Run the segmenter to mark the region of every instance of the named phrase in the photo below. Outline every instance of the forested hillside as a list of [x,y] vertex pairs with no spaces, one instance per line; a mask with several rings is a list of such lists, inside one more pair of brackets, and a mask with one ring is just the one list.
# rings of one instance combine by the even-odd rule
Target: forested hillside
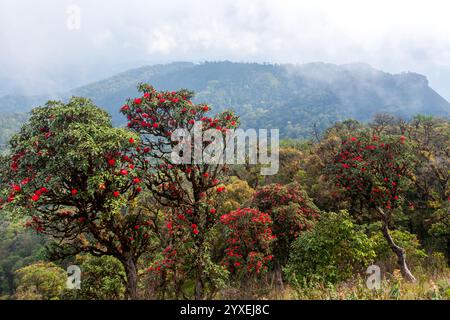
[[[183,88],[189,88],[197,93],[195,101],[209,103],[217,113],[229,107],[239,113],[243,128],[280,128],[282,137],[297,138],[310,138],[314,127],[322,131],[337,121],[352,118],[362,121],[368,121],[375,113],[388,113],[409,119],[416,114],[443,116],[450,116],[450,104],[431,88],[424,76],[413,73],[391,74],[380,71],[364,64],[339,65],[320,63],[313,63],[301,65],[282,65],[247,63],[213,62],[198,64],[180,62],[164,65],[149,66],[131,70],[101,81],[78,88],[60,96],[68,98],[72,95],[88,97],[111,114],[115,125],[123,125],[124,122],[117,111],[126,98],[136,94],[135,83],[144,82],[152,83],[159,90],[177,90]],[[51,97],[22,97],[8,96],[0,99],[0,111],[26,111],[44,102]]]
[[28,116],[24,113],[3,113],[0,119],[0,150],[4,149],[12,134],[17,132],[20,128],[20,126],[24,123]]
[[[33,110],[18,134],[13,136],[8,153],[0,155],[0,298],[9,299],[296,299],[450,299],[450,121],[446,118],[418,115],[406,120],[389,114],[375,115],[367,124],[351,119],[335,123],[311,139],[286,139],[281,141],[279,171],[274,175],[261,175],[264,164],[252,164],[247,157],[235,165],[199,161],[183,163],[174,160],[172,150],[180,144],[169,138],[178,129],[192,130],[197,123],[202,130],[211,130],[220,138],[240,126],[239,112],[225,111],[212,113],[210,105],[194,103],[192,91],[160,91],[147,84],[137,86],[138,93],[122,101],[119,111],[126,126],[113,127],[110,114],[85,97],[73,97],[68,102],[51,101]],[[82,271],[80,289],[67,288],[67,267],[76,264]],[[367,270],[379,270],[376,286],[368,286]],[[194,146],[193,138],[186,143],[207,155],[210,142]],[[182,70],[196,70],[188,65],[173,66]]]

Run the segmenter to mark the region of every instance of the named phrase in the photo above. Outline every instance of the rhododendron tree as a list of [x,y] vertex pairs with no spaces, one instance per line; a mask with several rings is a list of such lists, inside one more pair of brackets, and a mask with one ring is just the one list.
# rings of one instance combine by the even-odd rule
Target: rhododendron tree
[[310,229],[319,215],[319,211],[306,193],[297,183],[292,183],[287,185],[276,184],[272,184],[259,188],[256,193],[253,200],[253,205],[261,211],[269,214],[273,222],[272,230],[276,238],[273,244],[275,274],[279,285],[283,288],[283,282],[281,270],[288,260],[291,245],[301,232]]
[[253,205],[263,212],[268,213],[273,221],[273,225],[272,230],[277,239],[274,244],[273,252],[277,252],[275,258],[278,263],[282,265],[286,262],[289,256],[289,252],[292,241],[296,239],[301,232],[310,228],[320,213],[309,197],[301,188],[299,184],[293,183],[287,185],[275,184],[271,184],[258,189],[253,200]]
[[[191,100],[193,94],[185,90],[169,92],[159,92],[147,84],[140,84],[139,89],[141,96],[130,100],[120,110],[128,118],[128,127],[140,135],[140,145],[138,149],[140,164],[146,173],[143,180],[148,189],[160,206],[170,208],[166,213],[172,215],[168,218],[171,228],[182,228],[189,236],[189,243],[192,253],[186,259],[192,262],[190,272],[195,279],[195,299],[203,299],[207,278],[208,243],[209,232],[217,223],[219,219],[216,209],[215,195],[221,192],[220,185],[222,177],[227,174],[227,166],[217,163],[205,163],[201,161],[191,161],[187,163],[180,163],[171,158],[172,151],[180,144],[171,137],[175,130],[180,129],[192,131],[195,125],[200,123],[203,136],[207,129],[214,130],[223,137],[223,146],[225,151],[226,145],[225,133],[230,130],[235,129],[239,122],[237,117],[231,112],[227,111],[211,117],[206,115],[210,110],[210,106],[203,104],[194,104]],[[188,147],[197,148],[203,155],[210,142],[204,142],[199,146],[194,146],[194,138]]]
[[9,165],[1,173],[1,205],[6,206],[18,213],[31,217],[27,225],[40,233],[51,236],[56,242],[54,254],[59,257],[85,252],[98,256],[108,255],[116,257],[123,264],[127,274],[127,293],[129,298],[136,298],[137,278],[136,264],[138,259],[150,246],[150,242],[146,236],[147,223],[146,217],[139,212],[135,213],[125,206],[141,192],[139,172],[134,160],[135,148],[140,137],[128,130],[113,128],[108,114],[97,107],[89,100],[82,98],[73,98],[66,104],[59,102],[48,102],[45,106],[34,109],[28,122],[24,124],[20,132],[12,138],[10,145],[10,155],[4,160]]
[[266,271],[273,257],[271,253],[271,244],[275,238],[271,231],[272,221],[269,215],[258,210],[247,208],[242,208],[221,216],[221,223],[225,226],[227,247],[225,250],[225,256],[222,263],[227,267],[232,274],[239,278],[247,278],[260,275]]
[[411,281],[416,281],[408,268],[404,249],[397,245],[391,237],[389,230],[394,221],[395,211],[400,210],[406,185],[409,181],[408,177],[411,173],[411,167],[415,160],[410,150],[410,146],[404,135],[379,135],[376,131],[368,130],[360,130],[347,137],[343,137],[341,146],[333,161],[328,167],[328,173],[335,182],[337,187],[341,188],[348,197],[362,200],[374,217],[382,223],[382,231],[391,248],[398,257],[398,264],[404,277]]

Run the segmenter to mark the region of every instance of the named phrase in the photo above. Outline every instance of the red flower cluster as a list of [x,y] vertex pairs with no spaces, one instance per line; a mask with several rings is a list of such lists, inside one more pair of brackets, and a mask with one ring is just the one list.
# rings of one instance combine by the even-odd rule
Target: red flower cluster
[[[157,136],[170,136],[175,129],[180,128],[189,128],[197,121],[202,121],[204,129],[213,128],[225,132],[230,128],[235,128],[238,122],[238,118],[231,113],[225,113],[213,118],[205,116],[206,112],[211,111],[208,105],[194,105],[190,99],[192,95],[188,92],[181,91],[175,92],[157,92],[152,86],[142,86],[143,96],[131,100],[121,108],[121,112],[128,118],[128,127],[132,128],[138,131],[145,130]],[[168,122],[169,126],[161,126],[162,123],[167,124]],[[172,118],[167,119],[167,115],[172,115]]]
[[341,188],[352,197],[364,196],[369,202],[371,206],[380,206],[387,209],[392,209],[397,206],[400,198],[400,183],[408,168],[408,161],[404,157],[406,154],[405,137],[402,135],[399,140],[395,137],[385,138],[372,134],[366,131],[363,131],[358,134],[358,138],[351,137],[343,140],[341,147],[334,160],[333,164],[330,168],[336,182],[336,186]]
[[319,213],[307,195],[298,184],[294,183],[288,185],[274,184],[265,186],[256,191],[252,204],[260,210],[269,214],[273,222],[272,230],[277,239],[274,244],[274,250],[277,254],[276,258],[284,262],[289,255],[290,247],[291,243],[295,240],[302,231],[308,230],[319,216]]
[[272,233],[271,225],[272,221],[269,215],[255,209],[243,208],[226,214],[221,217],[221,223],[227,228],[227,241],[226,256],[222,262],[229,270],[233,274],[240,276],[253,274],[257,275],[267,270],[269,262],[273,259],[270,253],[270,246],[275,237]]

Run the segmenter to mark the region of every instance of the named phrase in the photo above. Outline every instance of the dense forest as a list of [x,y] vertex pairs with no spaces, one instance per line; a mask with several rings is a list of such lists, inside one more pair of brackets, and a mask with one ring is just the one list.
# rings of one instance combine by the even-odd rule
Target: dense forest
[[[4,299],[242,299],[246,298],[303,299],[450,299],[450,120],[444,116],[418,115],[405,117],[401,108],[394,114],[378,113],[367,122],[342,107],[343,95],[337,100],[332,91],[296,92],[294,98],[284,98],[289,85],[280,90],[258,89],[266,95],[259,100],[271,99],[284,102],[257,113],[249,101],[255,101],[255,94],[243,87],[249,103],[241,109],[212,109],[211,105],[199,102],[209,96],[204,90],[197,97],[189,90],[159,91],[144,83],[139,85],[137,97],[122,101],[118,110],[126,126],[115,127],[110,114],[96,105],[97,101],[75,96],[66,101],[52,101],[33,109],[27,119],[14,115],[0,123],[5,138],[16,121],[24,124],[11,138],[0,159],[0,297]],[[169,155],[177,144],[170,137],[177,128],[192,129],[196,122],[223,135],[239,127],[285,128],[279,151],[280,168],[275,176],[260,175],[261,165],[252,164],[247,157],[243,164],[230,165],[198,163],[184,164],[174,163]],[[68,265],[79,265],[81,272],[81,290],[69,290],[66,285]],[[272,73],[261,72],[254,83],[280,85],[274,74],[281,72],[279,67],[260,65],[261,69],[271,68]],[[237,84],[231,92],[227,90],[221,95],[214,91],[219,106],[232,105],[239,89]],[[366,270],[371,265],[381,269],[381,284],[368,288]],[[197,75],[198,67],[180,64],[171,67],[193,73],[193,79],[202,80]],[[119,92],[124,81],[134,82],[135,76],[104,87],[106,96],[113,85]],[[441,110],[448,113],[447,105],[437,97]],[[407,81],[417,75],[401,75]],[[379,100],[374,97],[373,104],[372,114]],[[94,90],[103,93],[100,82]],[[313,124],[320,119],[326,119],[317,127]],[[77,92],[89,97],[85,88]],[[423,110],[419,102],[412,109]],[[323,109],[338,110],[335,115]],[[213,70],[222,66],[212,64]]]
[[74,89],[69,92],[50,95],[24,96],[10,94],[0,98],[0,112],[29,112],[33,106],[42,104],[48,100],[61,99],[66,101],[73,95],[86,97],[111,114],[114,125],[120,126],[126,123],[118,110],[126,99],[137,94],[136,83],[152,83],[157,89],[170,91],[185,88],[196,91],[194,102],[212,104],[216,113],[230,108],[239,114],[242,128],[280,128],[281,138],[306,139],[313,137],[315,130],[322,131],[331,126],[336,122],[350,118],[367,123],[375,113],[387,113],[410,120],[417,114],[450,117],[450,104],[430,87],[425,76],[413,73],[390,74],[360,63],[341,65],[322,63],[311,63],[298,65],[278,64],[240,63],[221,61],[196,64],[185,62],[148,66],[126,71],[109,78]]

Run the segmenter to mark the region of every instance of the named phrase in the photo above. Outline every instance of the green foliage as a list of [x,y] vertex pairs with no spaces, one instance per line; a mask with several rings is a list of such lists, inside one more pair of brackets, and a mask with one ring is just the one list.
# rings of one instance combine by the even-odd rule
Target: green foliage
[[[427,255],[421,247],[416,235],[410,233],[406,231],[399,230],[397,229],[390,232],[394,242],[404,249],[408,260],[408,265],[413,269],[419,267],[423,267],[427,257]],[[370,238],[374,244],[373,248],[375,249],[377,264],[384,269],[383,271],[392,273],[397,267],[397,256],[390,250],[386,241],[381,232],[376,232]]]
[[50,262],[37,262],[37,263],[24,267],[16,271],[19,279],[15,297],[20,300],[57,300],[61,298],[65,292],[67,275],[65,270]]
[[91,255],[82,255],[77,257],[76,262],[79,266],[81,270],[81,289],[72,291],[75,299],[100,300],[117,300],[124,299],[125,295],[125,288],[126,276],[124,268],[120,261],[113,257],[109,256],[96,257]]
[[222,201],[220,209],[222,213],[227,213],[237,209],[240,207],[244,206],[250,202],[254,194],[255,190],[249,186],[247,182],[240,179],[236,177],[231,177],[230,181],[225,185],[226,188],[224,189],[225,193],[222,197]]
[[43,247],[47,240],[42,236],[38,235],[31,231],[23,228],[24,221],[20,220],[16,222],[11,221],[4,211],[0,211],[0,296],[13,296],[15,288],[16,275],[15,272],[16,270],[39,260],[44,259]]
[[[168,299],[222,297],[234,285],[247,295],[270,290],[272,278],[288,262],[283,271],[299,298],[364,299],[448,299],[450,295],[448,280],[450,182],[450,124],[448,120],[422,116],[406,121],[382,114],[367,125],[351,119],[329,126],[333,121],[353,116],[364,121],[375,111],[388,109],[402,115],[411,115],[395,92],[389,91],[390,101],[400,101],[398,107],[388,107],[370,93],[376,85],[362,89],[358,81],[368,70],[362,66],[339,67],[319,64],[300,67],[226,63],[180,64],[143,68],[79,90],[102,104],[117,108],[127,95],[134,96],[136,77],[142,81],[151,80],[162,89],[192,88],[200,93],[195,98],[214,103],[219,112],[231,105],[239,110],[244,127],[282,128],[282,136],[295,138],[281,142],[279,174],[269,177],[259,176],[260,167],[246,164],[233,168],[175,164],[161,157],[162,147],[175,128],[190,128],[195,120],[222,132],[239,124],[239,118],[230,111],[211,116],[209,105],[196,104],[191,91],[159,91],[145,84],[139,85],[140,95],[121,108],[133,131],[112,126],[110,116],[87,99],[74,97],[66,103],[53,101],[32,111],[31,115],[9,114],[0,119],[0,147],[24,120],[23,128],[11,140],[8,150],[0,150],[0,206],[7,210],[0,211],[0,294],[1,298],[36,299],[118,299],[143,297]],[[65,270],[44,261],[45,234],[58,239],[59,253],[72,259],[81,252],[76,261],[82,270],[82,290],[65,292]],[[419,285],[405,283],[396,269],[397,259],[379,230],[381,216],[385,226],[395,226],[392,236],[395,242],[406,250],[407,259],[418,279]],[[367,290],[362,272],[373,261],[382,267],[384,279],[380,290]],[[422,93],[435,100],[423,78],[410,74],[390,79],[400,84],[405,80],[423,84]],[[435,101],[429,113],[448,114],[447,105]],[[335,83],[347,81],[360,89],[345,91]],[[23,227],[23,216],[32,218],[27,224],[38,231],[38,236]],[[277,240],[261,238],[270,228]],[[133,282],[140,284],[135,296],[129,290]],[[326,85],[316,77],[324,72],[329,79]],[[274,269],[264,272],[274,254]],[[220,216],[229,219],[225,227],[218,223]],[[300,139],[313,134],[314,140]],[[115,115],[114,124],[123,123]],[[319,208],[326,212],[319,218]]]
[[324,281],[323,282],[336,283],[350,278],[362,271],[372,262],[375,256],[373,241],[366,236],[352,221],[349,215],[345,210],[338,213],[322,213],[320,219],[311,230],[306,231],[299,235],[292,245],[288,265],[284,268],[284,272],[290,282],[295,286],[300,286],[307,283]]
[[125,206],[138,196],[141,190],[137,165],[133,162],[139,137],[127,129],[112,127],[110,116],[92,103],[89,99],[74,97],[67,103],[49,101],[45,106],[33,109],[30,119],[22,126],[21,131],[12,138],[10,144],[10,155],[5,160],[0,173],[0,194],[1,202],[19,216],[23,215],[31,218],[27,224],[39,233],[48,235],[58,240],[52,251],[54,257],[59,258],[83,252],[113,256],[129,267],[126,275],[133,274],[132,280],[126,283],[136,282],[135,262],[150,244],[150,240],[146,237],[148,226],[143,215]]

